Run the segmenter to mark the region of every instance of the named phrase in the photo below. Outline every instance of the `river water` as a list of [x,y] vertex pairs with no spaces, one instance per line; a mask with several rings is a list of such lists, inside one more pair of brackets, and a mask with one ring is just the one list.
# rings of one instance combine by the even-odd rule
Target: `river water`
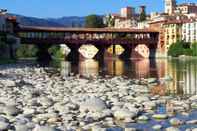
[[[82,76],[101,76],[105,77],[122,76],[127,78],[138,79],[155,78],[159,80],[160,80],[160,85],[165,85],[165,92],[169,94],[180,95],[180,96],[185,95],[193,95],[197,94],[197,59],[161,59],[151,60],[147,59],[129,60],[125,61],[120,59],[106,59],[103,61],[99,61],[91,59],[87,60],[82,60],[78,62],[60,61],[62,62],[53,63],[53,65],[55,65],[61,68],[61,74],[65,76],[69,75],[71,73],[75,74],[79,74]],[[167,82],[169,83],[162,83],[162,79],[170,79],[172,78],[174,80]]]

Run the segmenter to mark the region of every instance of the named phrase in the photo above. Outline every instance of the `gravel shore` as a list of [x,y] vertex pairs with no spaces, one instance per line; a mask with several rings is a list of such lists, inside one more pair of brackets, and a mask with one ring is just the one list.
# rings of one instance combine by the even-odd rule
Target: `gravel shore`
[[90,130],[95,131],[118,130],[116,131],[155,130],[178,131],[180,130],[195,131],[197,130],[197,95],[189,96],[182,98],[178,96],[166,96],[152,95],[150,92],[150,85],[151,79],[147,80],[133,80],[120,77],[106,78],[98,77],[84,78],[77,76],[73,76],[65,77],[60,75],[60,73],[55,73],[53,69],[21,65],[9,65],[7,66],[0,66],[0,131],[33,131],[76,131],[74,130],[83,131]]

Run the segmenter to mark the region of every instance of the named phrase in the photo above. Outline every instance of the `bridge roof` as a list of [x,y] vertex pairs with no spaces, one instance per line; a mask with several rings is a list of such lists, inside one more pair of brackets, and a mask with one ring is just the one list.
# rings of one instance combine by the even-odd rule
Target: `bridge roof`
[[103,33],[101,32],[108,33],[131,33],[129,32],[134,33],[159,33],[159,32],[153,29],[132,29],[126,28],[128,29],[108,28],[69,28],[53,27],[47,27],[31,26],[20,26],[18,30],[21,31],[30,31],[35,32],[33,31],[48,32],[88,32]]

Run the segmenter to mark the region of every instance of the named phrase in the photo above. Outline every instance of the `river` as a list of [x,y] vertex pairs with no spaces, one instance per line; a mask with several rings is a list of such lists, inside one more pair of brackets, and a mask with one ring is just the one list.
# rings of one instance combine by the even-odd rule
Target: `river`
[[[122,76],[127,78],[138,79],[155,78],[159,80],[170,78],[174,79],[173,80],[168,82],[169,83],[165,83],[166,93],[180,95],[193,95],[197,94],[197,59],[159,59],[153,60],[147,59],[129,60],[125,61],[120,59],[106,59],[103,61],[104,62],[91,59],[89,60],[83,60],[76,63],[74,63],[67,61],[62,61],[59,63],[54,64],[59,67],[61,67],[61,74],[66,76],[70,74],[70,73],[79,74],[82,76],[101,76],[105,77]],[[159,84],[164,85],[161,80]]]

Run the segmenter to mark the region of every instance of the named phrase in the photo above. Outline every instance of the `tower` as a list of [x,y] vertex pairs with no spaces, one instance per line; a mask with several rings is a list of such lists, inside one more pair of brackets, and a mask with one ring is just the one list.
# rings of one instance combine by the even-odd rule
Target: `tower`
[[176,7],[176,0],[165,0],[165,13],[170,14],[168,15],[172,15],[173,14]]

